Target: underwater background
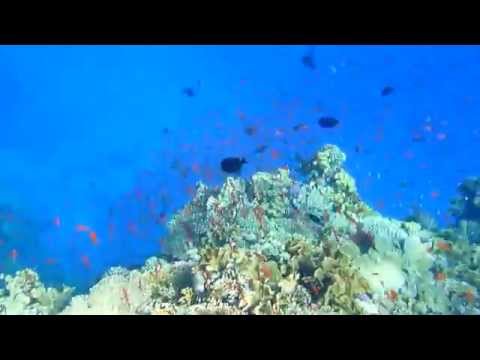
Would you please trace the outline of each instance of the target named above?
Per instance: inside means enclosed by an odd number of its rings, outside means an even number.
[[[441,227],[453,221],[447,210],[460,182],[467,177],[479,175],[480,111],[477,88],[480,81],[480,48],[476,46],[236,46],[0,46],[0,272],[9,273],[28,267],[34,268],[48,285],[65,283],[85,292],[111,266],[139,267],[148,257],[161,253],[168,219],[192,198],[196,181],[201,180],[208,185],[221,185],[227,176],[220,168],[222,158],[233,156],[247,159],[240,176],[247,178],[257,171],[270,171],[284,165],[295,171],[301,159],[310,157],[323,144],[336,144],[347,154],[346,169],[355,178],[361,199],[385,216],[403,219],[419,209],[431,215]],[[339,125],[332,128],[319,126],[320,117],[334,117]]]

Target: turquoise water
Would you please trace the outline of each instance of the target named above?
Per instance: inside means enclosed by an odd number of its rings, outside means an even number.
[[[219,162],[226,156],[244,156],[248,161],[241,174],[247,177],[260,170],[271,170],[286,165],[293,169],[297,167],[296,156],[308,157],[323,144],[334,143],[347,153],[347,170],[355,177],[362,199],[386,216],[405,218],[413,207],[423,207],[444,226],[452,221],[446,210],[459,182],[468,176],[478,176],[480,171],[478,152],[480,136],[478,92],[480,51],[478,46],[314,46],[315,70],[305,66],[300,59],[311,51],[310,46],[0,46],[0,161],[0,212],[5,219],[0,238],[0,271],[9,273],[25,267],[35,268],[47,284],[67,283],[82,290],[94,283],[107,268],[116,265],[134,267],[162,251],[160,239],[166,234],[165,222],[190,199],[193,187],[199,179],[210,185],[220,185],[226,177],[219,169]],[[320,128],[316,120],[326,115],[339,119],[340,127],[333,129]],[[386,85],[395,89],[391,95],[380,96]],[[254,136],[246,134],[245,127],[256,128]],[[186,96],[184,88],[192,88],[195,96]],[[268,146],[262,154],[254,150],[261,145]],[[77,225],[87,226],[90,232],[78,231]],[[292,128],[300,123],[306,126],[297,131]]]

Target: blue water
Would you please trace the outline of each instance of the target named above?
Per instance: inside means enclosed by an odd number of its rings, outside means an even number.
[[[0,206],[4,206],[3,214],[11,215],[14,236],[0,243],[0,271],[11,272],[28,266],[36,269],[48,284],[66,283],[85,291],[110,265],[139,266],[148,257],[162,252],[160,238],[165,235],[165,221],[189,200],[192,188],[200,178],[209,185],[219,185],[226,177],[219,170],[219,161],[226,156],[244,156],[249,160],[242,173],[245,178],[260,170],[271,170],[284,165],[295,168],[295,153],[308,157],[324,143],[337,143],[347,154],[347,168],[356,179],[362,199],[385,215],[400,218],[409,215],[412,206],[422,206],[446,226],[451,220],[447,214],[449,199],[455,194],[457,183],[467,176],[479,175],[480,113],[478,86],[480,79],[480,48],[476,46],[316,46],[314,56],[316,67],[314,71],[302,65],[301,58],[312,48],[305,46],[0,46]],[[323,114],[340,119],[340,128],[321,129],[316,122]],[[75,230],[77,225],[86,225],[97,234],[96,242],[85,232]],[[394,92],[388,96],[379,95],[385,86],[393,86]],[[249,136],[243,131],[247,125],[258,129],[255,135]],[[296,132],[291,128],[302,122],[309,128]],[[255,154],[258,145],[269,145],[263,154]],[[196,95],[190,98],[181,91],[191,87]],[[424,138],[421,142],[411,141],[414,135]]]

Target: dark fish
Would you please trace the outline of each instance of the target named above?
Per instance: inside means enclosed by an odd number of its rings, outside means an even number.
[[[255,153],[263,153],[268,147],[268,145],[262,145],[264,144],[257,146],[255,150]]]
[[[309,50],[301,59],[303,65],[308,68],[315,71],[316,67],[314,55],[314,51],[315,49],[312,45],[309,49]]]
[[[315,61],[313,55],[314,54],[306,54],[308,55],[304,55],[301,59],[303,65],[308,68],[312,70],[314,70],[316,67]]]
[[[409,187],[410,183],[409,185],[409,182],[405,181],[401,181],[399,184],[399,187],[403,189]]]
[[[254,126],[248,126],[246,127],[245,127],[244,131],[248,136],[252,136],[256,134],[257,132],[257,128]]]
[[[186,178],[189,174],[190,169],[187,167],[183,166],[179,160],[177,159],[176,159],[171,163],[170,168],[171,169],[176,170],[180,175],[182,178]]]
[[[312,168],[312,164],[311,161],[308,161],[304,159],[303,158],[299,153],[295,153],[294,157],[295,161],[299,164],[299,167],[294,170],[298,171],[298,172],[303,175],[307,175],[311,172]]]
[[[320,225],[322,224],[322,220],[317,216],[313,214],[309,213],[307,214],[309,218],[309,219],[315,223]]]
[[[326,117],[322,117],[318,120],[318,124],[323,128],[334,128],[338,126],[340,121],[335,118],[330,116],[324,116]]]
[[[197,83],[195,87],[187,87],[182,89],[182,93],[187,96],[189,97],[193,97],[197,95],[199,87],[200,87],[200,81],[197,81]]]
[[[169,134],[170,130],[167,128],[163,128],[162,131],[163,134]]]
[[[190,87],[186,87],[188,88],[184,88],[182,91],[183,94],[189,97],[194,97],[196,95],[196,91],[192,88]]]
[[[412,140],[414,142],[424,142],[426,141],[426,137],[423,135],[419,133],[415,133],[414,135],[413,133]]]
[[[305,130],[309,127],[307,125],[303,123],[300,123],[296,125],[292,128],[294,131]]]
[[[381,96],[386,96],[390,95],[394,92],[394,88],[390,86],[387,86],[383,88],[381,92]]]
[[[233,157],[227,157],[229,158],[224,158],[221,162],[221,168],[224,172],[229,173],[238,173],[241,169],[243,165],[244,164],[248,162],[243,158]]]
[[[363,147],[362,146],[357,144],[356,146],[355,144],[355,149],[354,147],[356,153],[361,153],[363,151]]]

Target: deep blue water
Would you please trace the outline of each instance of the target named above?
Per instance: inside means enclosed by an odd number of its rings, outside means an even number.
[[[448,224],[448,201],[455,193],[457,183],[469,175],[480,175],[480,109],[478,89],[480,78],[480,48],[476,46],[315,46],[315,70],[305,67],[300,59],[312,48],[305,46],[0,46],[0,203],[2,216],[10,216],[10,239],[0,242],[0,271],[10,272],[27,266],[34,267],[49,285],[64,282],[83,290],[112,265],[135,266],[161,251],[160,239],[165,233],[164,221],[188,201],[192,187],[199,178],[211,185],[219,184],[226,178],[219,170],[219,161],[226,156],[245,156],[249,162],[242,171],[245,178],[259,170],[271,170],[284,165],[295,168],[295,155],[308,156],[325,143],[337,144],[348,154],[347,168],[355,177],[362,198],[385,215],[400,218],[408,215],[412,206],[420,206],[435,215],[441,224]],[[333,116],[340,120],[340,127],[331,130],[319,127],[316,120],[323,115]],[[76,225],[86,225],[98,235],[96,243],[84,232],[76,231]],[[393,86],[393,94],[380,96],[384,86]],[[246,126],[256,127],[256,135],[248,136],[244,130]],[[264,154],[254,154],[258,145],[269,145]],[[191,87],[196,95],[190,98],[181,91]],[[291,127],[305,123],[308,128],[296,132]]]

